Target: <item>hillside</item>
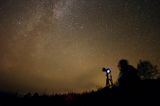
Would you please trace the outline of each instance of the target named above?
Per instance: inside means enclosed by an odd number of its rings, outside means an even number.
[[[105,104],[108,105],[114,104],[129,105],[133,104],[135,105],[142,104],[142,105],[150,103],[151,105],[158,103],[159,105],[160,88],[159,83],[160,85],[160,80],[144,80],[135,85],[138,85],[134,87],[119,88],[121,87],[105,88],[99,89],[99,90],[86,93],[79,94],[71,93],[73,94],[54,95],[50,96],[44,95],[39,96],[36,92],[34,95],[26,95],[23,97],[19,97],[15,94],[11,94],[2,92],[0,92],[0,97],[1,97],[0,101],[0,105],[8,105],[12,104],[17,105],[27,105],[25,106],[32,105],[45,105],[52,106],[56,104],[57,105],[70,105],[81,106],[96,105],[94,104],[101,105]]]

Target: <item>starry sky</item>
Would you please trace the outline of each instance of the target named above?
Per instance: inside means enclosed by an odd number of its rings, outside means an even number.
[[[140,59],[145,60],[149,60],[155,64],[160,65],[160,12],[160,0],[0,0],[0,90],[4,90],[16,92],[29,92],[52,93],[75,92],[81,92],[100,88],[105,86],[105,74],[101,71],[103,67],[110,67],[112,70],[113,80],[115,83],[119,72],[117,66],[118,61],[122,58],[128,59],[130,64],[136,66],[136,65]]]

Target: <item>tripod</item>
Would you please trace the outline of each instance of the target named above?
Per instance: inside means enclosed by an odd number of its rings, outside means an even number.
[[[113,86],[113,84],[111,72],[109,73],[106,72],[106,87],[110,87],[109,88]]]

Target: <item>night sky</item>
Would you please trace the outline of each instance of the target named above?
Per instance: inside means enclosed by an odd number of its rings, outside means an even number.
[[[148,60],[155,64],[160,65],[160,0],[0,0],[0,90],[26,93],[24,92],[32,92],[49,93],[78,92],[101,88],[105,86],[105,74],[101,71],[103,66],[112,68],[113,81],[116,81],[119,72],[117,66],[118,61],[122,58],[128,59],[131,64],[136,65],[140,59],[144,60]]]

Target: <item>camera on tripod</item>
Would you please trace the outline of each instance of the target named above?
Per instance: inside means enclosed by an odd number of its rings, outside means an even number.
[[[102,71],[107,73],[107,74],[111,73],[111,69],[109,68],[102,68]]]
[[[111,73],[111,69],[109,68],[102,68],[102,71],[106,73],[106,87],[112,87],[113,85],[112,77]]]

